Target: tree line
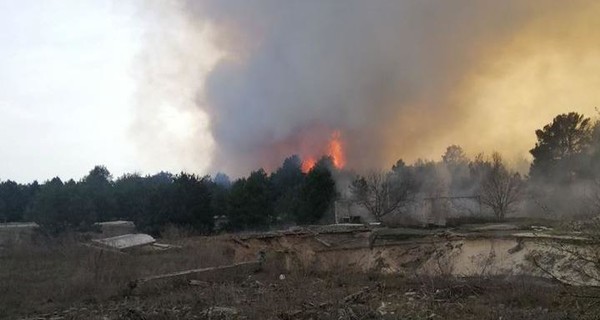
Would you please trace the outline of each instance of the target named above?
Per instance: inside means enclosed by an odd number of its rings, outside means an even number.
[[[480,154],[473,159],[469,159],[461,147],[456,145],[448,147],[441,161],[418,160],[412,164],[408,165],[400,159],[389,171],[372,171],[365,175],[358,175],[352,182],[350,186],[352,200],[367,209],[375,219],[381,220],[390,215],[407,213],[414,209],[412,205],[425,202],[438,203],[451,198],[470,199],[490,209],[496,218],[501,219],[513,211],[521,196],[524,185],[524,180],[520,174],[508,168],[502,157],[499,153],[493,153],[490,158]],[[445,211],[440,214],[447,214],[450,208],[442,207],[440,208],[430,208],[430,211]]]
[[[460,146],[453,145],[447,148],[440,161],[422,160],[409,164],[400,159],[388,171],[375,171],[360,175],[348,171],[340,172],[332,164],[331,158],[323,157],[307,174],[301,170],[302,160],[297,156],[291,156],[276,170],[269,174],[262,169],[251,172],[249,176],[232,181],[223,173],[213,176],[200,176],[183,172],[178,174],[163,172],[153,175],[126,174],[115,179],[104,166],[96,166],[80,181],[55,179],[41,183],[20,184],[9,180],[0,182],[0,222],[35,221],[47,231],[55,234],[67,230],[87,230],[96,222],[122,219],[134,221],[141,231],[156,234],[169,225],[186,228],[199,233],[209,233],[215,230],[215,221],[224,221],[223,228],[227,230],[255,230],[294,224],[309,224],[323,221],[333,209],[334,202],[338,197],[334,176],[350,178],[348,199],[364,207],[379,219],[391,215],[401,215],[409,210],[410,204],[427,199],[466,195],[477,195],[479,201],[496,217],[501,219],[518,210],[534,213],[548,214],[600,212],[600,123],[577,113],[558,114],[551,123],[536,131],[537,142],[530,152],[533,158],[528,174],[523,176],[510,168],[498,152],[488,156],[480,154],[470,159]]]
[[[69,230],[89,231],[95,222],[121,219],[134,221],[141,231],[157,235],[167,226],[172,225],[198,233],[209,233],[215,231],[215,221],[224,218],[225,223],[222,227],[227,230],[264,229],[278,225],[315,223],[331,210],[336,194],[332,171],[331,159],[324,157],[307,173],[302,173],[300,157],[292,156],[285,160],[282,166],[269,175],[262,169],[253,172],[248,176],[231,182],[225,174],[218,174],[213,177],[196,175],[183,172],[175,175],[164,172],[153,175],[125,174],[115,180],[105,166],[97,166],[79,181],[70,180],[65,182],[58,178],[54,178],[44,183],[18,184],[9,180],[0,183],[0,222],[35,221],[48,233],[56,234]]]
[[[497,218],[502,219],[513,212],[521,210],[531,215],[540,214],[555,217],[563,215],[588,215],[600,213],[600,123],[575,112],[557,115],[551,123],[536,131],[537,142],[530,152],[533,158],[528,174],[523,176],[509,167],[498,152],[494,152],[489,158],[480,153],[471,160],[459,145],[449,146],[440,161],[419,160],[409,165],[400,159],[389,171],[374,171],[356,177],[350,186],[352,200],[367,209],[372,215],[380,220],[391,214],[402,214],[411,210],[411,205],[428,200],[471,197],[475,199]],[[447,212],[449,208],[440,208]]]

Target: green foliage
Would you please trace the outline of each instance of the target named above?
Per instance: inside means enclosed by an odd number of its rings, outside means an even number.
[[[116,218],[117,214],[116,202],[115,201],[113,184],[112,180],[112,176],[105,166],[95,166],[83,180],[77,185],[80,189],[81,195],[85,204],[80,209],[83,215],[88,217],[92,217],[97,220],[102,221],[107,221]]]
[[[31,200],[39,189],[39,184],[35,182],[29,185],[21,185],[9,180],[0,183],[0,222],[6,222],[21,221],[24,217],[25,212]]]
[[[67,230],[87,230],[94,222],[120,219],[133,220],[141,231],[157,234],[169,224],[187,228],[199,233],[213,232],[215,217],[227,217],[230,230],[263,229],[291,223],[306,224],[317,223],[332,210],[337,195],[334,177],[342,176],[329,157],[322,157],[306,175],[301,169],[302,161],[296,154],[284,160],[282,166],[269,175],[261,169],[233,182],[225,174],[219,173],[213,179],[183,172],[174,176],[166,171],[150,176],[127,174],[115,180],[105,166],[96,166],[80,181],[71,180],[65,183],[57,177],[40,185],[36,182],[24,185],[9,181],[0,182],[0,221],[34,220],[51,233],[57,233]],[[509,192],[494,193],[503,199],[516,197],[525,181],[502,166],[486,160],[481,155],[470,161],[460,146],[454,145],[448,147],[440,162],[418,160],[409,166],[400,159],[389,172],[384,172],[375,180],[360,176],[353,183],[353,192],[366,203],[378,192],[377,215],[381,216],[391,212],[400,212],[402,205],[417,195],[422,199],[449,196],[495,194],[489,190],[517,190]],[[567,185],[584,180],[589,181],[600,178],[600,125],[577,113],[560,114],[542,129],[536,131],[537,143],[531,151],[534,159],[530,172],[531,181],[542,181],[544,186]],[[488,201],[500,209],[493,211],[499,216],[503,216],[515,207],[516,200],[508,202]]]
[[[42,186],[30,203],[26,218],[35,221],[50,234],[56,234],[69,230],[89,230],[94,222],[121,219],[133,220],[140,230],[157,235],[166,225],[175,225],[185,227],[201,233],[211,232],[213,225],[213,216],[211,192],[212,183],[208,177],[199,177],[190,174],[182,173],[174,177],[170,174],[162,172],[156,175],[144,177],[136,174],[125,175],[113,182],[110,173],[105,167],[97,166],[79,182],[71,181],[64,183],[57,177]]]
[[[235,230],[246,229],[261,229],[268,228],[274,221],[274,213],[270,182],[265,171],[261,169],[251,173],[247,179],[239,179],[233,185],[230,192],[228,214],[230,228]]]
[[[186,226],[201,232],[210,232],[213,228],[213,217],[211,209],[210,182],[209,176],[200,178],[194,175],[182,173],[175,177],[173,184],[173,190],[169,215],[166,219],[168,223],[180,226]]]
[[[139,230],[156,235],[170,224],[199,233],[210,233],[214,229],[215,217],[228,219],[227,226],[232,230],[255,229],[266,229],[276,224],[293,222],[310,223],[317,222],[330,207],[335,196],[335,186],[330,172],[331,160],[323,158],[307,176],[300,169],[301,161],[296,155],[284,160],[283,165],[270,176],[262,169],[253,172],[246,178],[239,179],[232,184],[226,175],[218,173],[213,181],[209,176],[201,177],[183,172],[175,176],[164,171],[152,176],[142,176],[138,174],[127,174],[115,180],[105,166],[96,166],[80,181],[71,180],[65,183],[57,177],[42,184],[21,185],[11,181],[0,182],[0,221],[35,221],[51,235],[70,230],[90,230],[95,222],[121,219],[134,221]]]
[[[227,215],[228,211],[228,197],[231,186],[230,184],[220,184],[216,182],[213,182],[209,184],[211,199],[211,208],[213,215],[219,217]]]
[[[534,158],[529,174],[529,196],[534,200],[535,206],[530,206],[529,210],[540,210],[545,214],[571,214],[586,215],[594,213],[590,206],[590,195],[596,190],[600,176],[600,127],[598,122],[593,123],[591,119],[574,112],[566,114],[561,114],[555,117],[551,123],[536,131],[537,141],[535,146],[530,152]]]
[[[269,175],[261,169],[233,182],[225,174],[219,173],[213,179],[183,172],[174,176],[166,171],[150,176],[127,174],[115,180],[105,166],[96,166],[82,180],[65,182],[55,178],[40,185],[36,182],[26,185],[8,181],[0,182],[0,222],[34,220],[51,233],[57,233],[67,230],[87,230],[94,222],[120,219],[133,220],[141,231],[156,234],[169,225],[189,228],[198,233],[213,232],[215,217],[227,217],[229,228],[233,230],[264,229],[277,225],[292,223],[307,224],[319,222],[330,211],[337,196],[334,178],[344,176],[334,167],[331,157],[322,157],[306,175],[301,169],[302,161],[296,154],[284,160],[282,166]],[[587,186],[600,179],[600,123],[575,112],[557,115],[551,123],[536,131],[537,143],[530,151],[534,159],[530,169],[530,180],[526,181],[506,168],[500,160],[489,162],[481,154],[471,161],[459,145],[450,145],[440,161],[418,160],[409,166],[400,159],[389,172],[383,172],[377,177],[358,177],[353,184],[353,193],[365,203],[376,197],[375,216],[382,216],[392,211],[399,212],[402,205],[413,198],[428,199],[458,196],[498,196],[503,201],[481,200],[493,209],[499,218],[516,208],[517,196],[525,184],[529,186],[528,197],[539,199],[544,197],[557,200],[552,206],[565,202],[563,194],[575,195],[577,188],[568,188],[577,184]]]
[[[118,210],[117,216],[124,219],[127,218],[138,222],[138,226],[140,226],[146,215],[150,211],[149,200],[152,187],[151,182],[149,178],[145,178],[137,174],[126,174],[115,181],[114,186],[115,191],[114,194],[115,199]]]
[[[536,131],[537,141],[535,147],[529,151],[534,158],[530,171],[531,179],[558,182],[567,182],[582,175],[582,164],[585,163],[585,157],[590,149],[593,134],[591,120],[578,113],[572,112],[567,114],[560,114],[553,119],[552,123],[548,124],[542,129]]]
[[[300,190],[300,201],[299,210],[296,219],[296,223],[305,224],[316,223],[323,217],[326,212],[332,209],[333,203],[337,195],[335,185],[331,171],[332,166],[331,159],[324,158],[315,165],[308,173]]]
[[[37,194],[27,214],[28,218],[38,223],[42,229],[51,234],[57,234],[69,230],[79,230],[88,228],[94,222],[96,217],[90,216],[93,211],[89,210],[90,202],[86,201],[85,194],[81,185],[79,185],[72,180],[64,184],[59,178],[55,178],[43,185]]]
[[[71,180],[64,184],[59,178],[55,178],[43,185],[34,199],[28,212],[28,217],[38,223],[44,229],[53,235],[67,230],[89,230],[94,222],[108,220],[114,217],[116,210],[116,204],[113,185],[109,171],[104,166],[95,166],[90,173],[79,182]]]
[[[284,160],[283,165],[271,175],[272,194],[275,200],[274,203],[274,209],[278,217],[284,222],[295,221],[297,216],[299,215],[300,203],[300,193],[305,177],[301,169],[301,161],[299,157],[295,155]]]
[[[201,233],[206,233],[212,231],[213,225],[213,216],[211,192],[212,182],[208,177],[200,177],[191,174],[181,173],[174,177],[167,173],[158,173],[160,174],[143,178],[138,175],[127,175],[116,181],[116,198],[123,217],[134,221],[141,230],[154,234],[158,234],[168,225],[173,225]]]

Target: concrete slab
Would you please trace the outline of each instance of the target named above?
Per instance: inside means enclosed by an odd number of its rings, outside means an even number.
[[[122,250],[153,244],[156,240],[151,236],[147,234],[127,234],[124,235],[108,238],[92,240],[94,242],[100,245],[115,249]]]
[[[11,222],[7,223],[0,223],[0,229],[32,229],[40,227],[37,223],[33,222]]]

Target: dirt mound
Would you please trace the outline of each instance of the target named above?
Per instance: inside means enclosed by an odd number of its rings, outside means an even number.
[[[355,272],[373,272],[403,275],[450,275],[462,277],[476,276],[519,275],[550,277],[573,284],[596,284],[594,266],[572,263],[578,259],[577,254],[594,248],[587,243],[580,241],[585,238],[518,232],[485,234],[481,233],[455,234],[445,231],[432,231],[413,229],[399,229],[380,232],[357,230],[348,232],[285,234],[266,237],[262,236],[239,238],[231,237],[236,261],[247,261],[254,258],[259,251],[266,252],[269,259],[277,261],[284,269],[289,271],[298,269],[320,271],[332,271],[344,269]]]

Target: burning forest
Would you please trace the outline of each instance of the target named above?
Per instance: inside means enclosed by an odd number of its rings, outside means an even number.
[[[144,59],[138,69],[145,80],[140,88],[140,102],[134,137],[147,157],[147,166],[160,170],[173,160],[205,172],[226,172],[237,178],[259,167],[272,171],[288,156],[296,153],[309,162],[329,153],[325,148],[336,131],[343,139],[346,166],[359,172],[390,167],[400,158],[412,162],[422,159],[436,159],[447,146],[458,143],[469,155],[498,152],[520,172],[526,173],[531,156],[528,151],[535,142],[534,132],[558,114],[574,111],[593,116],[597,105],[594,86],[598,82],[596,33],[598,5],[586,0],[570,1],[504,2],[490,1],[447,3],[397,1],[374,4],[353,1],[342,4],[307,3],[293,5],[234,0],[230,1],[181,1],[174,4],[151,2],[144,7],[143,16],[152,26]],[[169,135],[163,110],[175,101],[180,102],[173,113],[183,116],[193,115],[201,118],[186,139]],[[164,155],[158,148],[146,148],[148,144],[166,144],[172,152]],[[192,75],[186,70],[199,70]]]
[[[0,51],[0,77],[7,86],[0,94],[0,150],[5,161],[0,166],[0,319],[596,319],[600,308],[600,120],[598,86],[600,82],[600,4],[590,0],[329,1],[201,0],[110,2],[65,0],[64,6],[49,2],[33,11],[31,2],[0,6],[7,32]]]
[[[343,143],[340,131],[335,131],[331,134],[331,138],[327,144],[327,149],[320,154],[331,158],[332,163],[335,169],[339,170],[343,169],[346,163],[345,154],[343,148]],[[308,173],[316,164],[317,156],[308,154],[310,155],[301,155],[302,159],[302,163],[301,168],[304,173]]]

